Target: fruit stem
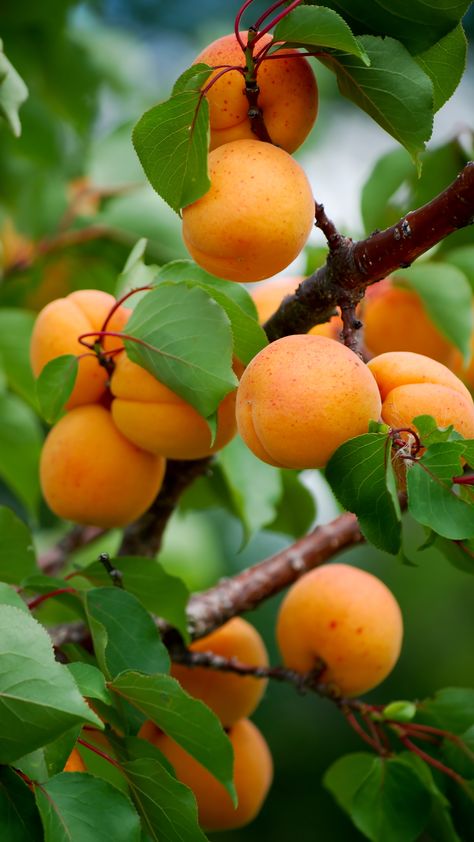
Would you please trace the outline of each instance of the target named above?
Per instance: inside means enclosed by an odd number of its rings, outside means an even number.
[[[135,294],[139,292],[151,290],[153,286],[147,285],[141,287],[135,288],[130,291],[117,300],[109,312],[101,328],[101,332],[106,331],[107,326],[115,313],[126,300]]]
[[[287,0],[278,0],[275,2],[268,8],[262,14],[254,24],[254,29],[258,31],[259,28],[264,21],[278,8],[284,4]]]
[[[244,53],[245,53],[247,47],[244,43],[240,35],[240,25],[241,19],[245,11],[251,4],[254,0],[246,0],[242,6],[237,13],[234,24],[234,28],[235,36]]]
[[[468,486],[474,485],[474,474],[464,475],[451,478],[453,484],[466,485],[470,485]]]
[[[429,765],[437,769],[454,780],[463,787],[466,787],[466,782],[463,777],[459,775],[452,769],[446,766],[435,758],[420,748],[408,738],[402,729],[394,729],[403,745],[410,751],[418,756]]]
[[[368,734],[362,727],[352,712],[343,706],[341,709],[348,723],[359,736],[378,753],[386,753],[379,740],[376,740]]]
[[[66,593],[77,594],[76,589],[71,587],[56,589],[45,594],[40,595],[31,600],[27,605],[31,611],[37,608],[41,604],[45,601],[56,596]]]
[[[303,1],[301,0],[294,0],[288,7],[283,10],[273,19],[260,31],[259,31],[254,40],[254,44],[264,35],[292,11]]]
[[[79,738],[76,742],[101,757],[112,765],[116,768],[120,770],[122,769],[121,764],[112,757],[95,746],[89,743],[81,738]]]

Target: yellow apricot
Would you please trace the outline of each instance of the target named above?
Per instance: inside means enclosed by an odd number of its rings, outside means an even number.
[[[265,689],[266,681],[248,676],[244,677],[235,674],[215,671],[205,668],[190,668],[175,663],[172,668],[172,674],[189,694],[200,699],[214,711],[226,728],[238,720],[251,715],[260,701]],[[241,618],[233,618],[215,631],[191,645],[190,650],[197,652],[210,652],[228,659],[235,658],[239,661],[254,666],[268,666],[268,659],[266,650],[260,635],[252,625]]]
[[[235,407],[235,391],[226,396],[219,406],[217,436],[211,447],[211,432],[204,418],[188,403],[142,368],[133,362],[124,353],[117,356],[115,369],[111,379],[111,390],[114,397],[111,408],[113,419],[119,431],[138,447],[148,451],[172,459],[186,460],[203,458],[219,450],[233,438],[236,432]]]
[[[30,348],[30,358],[33,372],[37,378],[43,368],[50,360],[65,354],[81,355],[88,350],[77,341],[80,335],[100,330],[108,314],[116,302],[112,295],[96,290],[81,290],[72,293],[68,296],[51,302],[38,314],[33,331]],[[105,391],[108,375],[93,356],[87,356],[79,361],[79,369],[74,389],[66,405],[68,409],[81,405],[98,401]],[[127,308],[119,307],[106,328],[114,332],[121,331],[131,313]],[[105,338],[104,347],[108,351],[122,346],[121,340],[115,337]],[[86,341],[94,342],[93,336]]]
[[[381,404],[376,382],[366,365],[349,349],[336,341],[319,336],[295,335],[282,338],[264,348],[251,362],[244,373],[237,391],[236,413],[238,429],[244,441],[254,454],[264,461],[279,467],[298,468],[323,467],[338,447],[348,439],[367,432],[370,419],[379,419]]]
[[[294,277],[281,277],[268,280],[252,288],[251,295],[255,304],[260,324],[265,323],[278,308],[285,297],[294,293],[300,284],[305,279],[301,276]],[[327,322],[314,326],[308,333],[312,335],[318,335],[334,339],[338,339],[340,331],[342,328],[342,321],[339,315],[333,317]]]
[[[252,722],[246,719],[241,719],[227,732],[234,751],[234,782],[238,797],[238,806],[234,809],[230,796],[224,788],[209,772],[174,741],[149,722],[145,723],[138,736],[149,741],[160,749],[174,767],[177,778],[192,790],[196,798],[199,814],[199,821],[205,830],[223,830],[241,827],[252,821],[260,810],[270,787],[273,775],[273,767],[271,755],[267,744],[260,732]]]
[[[278,52],[279,59],[264,60],[257,70],[257,83],[259,87],[258,105],[262,111],[265,125],[273,143],[290,153],[295,151],[304,141],[316,120],[318,105],[318,91],[315,76],[308,61],[294,49],[286,49]],[[248,115],[249,105],[245,92],[245,80],[239,71],[233,70],[221,76],[212,86],[206,95],[210,106],[211,150],[231,141],[255,138]],[[220,73],[223,65],[245,68],[244,54],[234,33],[218,39],[205,48],[193,63],[203,62],[217,68],[207,81],[206,86]],[[255,49],[255,54],[272,41],[272,35],[266,34],[259,41]],[[248,32],[240,32],[242,39],[246,44]]]
[[[211,273],[225,279],[241,282],[253,282],[267,278],[286,268],[300,253],[310,233],[314,219],[314,201],[310,185],[302,168],[283,149],[255,140],[242,140],[226,144],[210,153],[209,160],[211,187],[205,196],[183,209],[183,239],[191,255],[198,264]]]
[[[108,411],[98,404],[76,407],[61,419],[51,430],[44,443],[40,464],[40,480],[45,499],[52,511],[60,517],[84,524],[96,525],[105,528],[125,526],[145,512],[160,490],[165,470],[165,460],[137,448],[117,430]]]
[[[81,756],[76,748],[73,749],[64,767],[63,771],[68,772],[82,772],[86,771],[86,767],[83,761]]]
[[[368,288],[363,306],[364,342],[369,352],[374,355],[395,351],[407,351],[423,354],[445,364],[449,364],[453,357],[454,347],[441,333],[431,320],[425,309],[422,301],[416,292],[396,286],[388,278]]]
[[[380,683],[391,671],[399,656],[403,633],[402,617],[398,603],[384,583],[371,574],[345,564],[337,563],[323,566],[304,575],[291,587],[281,606],[277,622],[277,641],[286,666],[303,673],[316,667],[319,658],[327,665],[321,676],[321,682],[335,684],[343,696],[354,696],[368,691]]]

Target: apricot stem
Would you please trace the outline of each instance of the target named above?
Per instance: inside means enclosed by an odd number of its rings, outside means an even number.
[[[451,479],[453,484],[473,486],[474,484],[474,475],[472,474],[470,475],[466,475],[454,477]]]
[[[141,287],[135,288],[130,291],[117,300],[109,312],[101,327],[101,332],[105,332],[108,324],[115,313],[122,305],[129,298],[135,294],[139,292],[150,290],[152,289],[152,285],[146,285]]]
[[[77,743],[88,749],[108,762],[116,768],[122,771],[122,768],[119,762],[106,753],[101,750],[97,747],[82,739],[83,738],[78,738]]]
[[[247,47],[242,40],[240,33],[240,23],[243,15],[245,11],[251,4],[254,0],[246,0],[237,13],[234,24],[234,30],[236,39],[241,47],[244,54],[247,48]]]
[[[76,589],[71,587],[66,587],[53,590],[45,594],[40,595],[31,600],[28,604],[28,608],[32,611],[38,607],[39,605],[48,600],[62,594],[68,593],[76,595],[77,593]]]
[[[437,769],[454,780],[464,788],[467,785],[465,779],[449,767],[445,766],[442,762],[438,760],[420,748],[405,735],[403,729],[396,729],[397,735],[404,746],[410,751],[418,756],[429,765]]]
[[[293,2],[272,19],[262,30],[260,30],[254,40],[254,44],[264,35],[268,32],[293,10],[303,1],[301,0],[293,0]]]

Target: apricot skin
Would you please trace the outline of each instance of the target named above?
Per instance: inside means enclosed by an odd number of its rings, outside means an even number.
[[[238,720],[251,715],[260,701],[267,683],[261,679],[240,676],[230,673],[214,671],[206,668],[190,668],[175,664],[172,668],[172,674],[189,694],[201,700],[215,712],[225,727],[231,726]],[[209,635],[192,644],[191,650],[197,652],[209,651],[226,658],[235,658],[243,663],[258,666],[268,666],[268,659],[265,647],[259,634],[251,624],[240,618],[234,618]]]
[[[57,299],[46,306],[39,314],[34,326],[30,348],[30,357],[33,374],[38,377],[46,363],[59,356],[66,354],[81,355],[88,350],[78,342],[78,337],[82,334],[100,330],[105,319],[115,303],[115,299],[109,294],[95,290],[79,290],[64,298]],[[74,389],[66,405],[68,409],[100,400],[105,391],[108,376],[95,357],[89,356],[79,360],[79,369]],[[121,307],[116,312],[106,328],[114,333],[122,330],[130,314],[129,309]],[[105,339],[104,348],[110,350],[121,346],[120,339],[113,337]],[[95,337],[91,337],[88,341],[92,342]]]
[[[301,672],[308,672],[316,666],[319,657],[328,665],[321,676],[321,682],[334,684],[344,696],[355,696],[366,692],[380,683],[391,671],[399,656],[403,633],[402,617],[398,604],[390,591],[380,580],[365,571],[343,564],[325,565],[306,574],[294,584],[287,594],[281,606],[277,622],[277,641],[286,666]]]
[[[294,293],[300,284],[305,279],[301,276],[294,277],[282,277],[271,279],[252,288],[251,293],[253,299],[258,313],[259,322],[263,324],[269,319],[278,308],[285,297]],[[308,333],[311,335],[318,335],[338,340],[342,326],[342,321],[339,315],[333,317],[327,322],[314,326]]]
[[[286,268],[300,253],[310,233],[314,219],[314,201],[310,185],[302,168],[283,150],[269,144],[254,140],[242,140],[225,144],[209,154],[209,166],[211,186],[205,196],[183,209],[183,239],[191,255],[200,266],[218,277],[239,282],[253,282],[267,278]]]
[[[218,410],[218,427],[215,442],[211,447],[211,432],[204,418],[188,403],[142,368],[131,361],[124,352],[116,358],[116,366],[111,381],[111,390],[114,397],[111,410],[114,422],[121,433],[138,447],[155,454],[159,454],[171,459],[187,460],[203,458],[219,450],[233,438],[236,432],[235,409],[235,391],[225,397]]]
[[[116,428],[108,411],[99,405],[88,405],[76,408],[62,418],[47,436],[43,447],[40,464],[40,480],[46,502],[55,514],[65,519],[106,528],[125,526],[143,514],[155,498],[161,486],[165,468],[165,460],[139,449],[122,436]]]
[[[267,130],[274,144],[291,153],[301,145],[310,131],[316,119],[318,107],[318,90],[314,74],[308,61],[295,50],[287,49],[279,52],[279,56],[288,55],[292,58],[263,61],[257,72],[257,81],[260,91],[258,100]],[[237,71],[229,71],[213,84],[206,96],[210,105],[211,149],[232,141],[255,138],[248,115],[249,104],[244,90],[245,84],[242,74]],[[233,33],[213,42],[200,53],[194,63],[203,62],[211,66],[229,65],[245,67],[244,54]],[[260,39],[256,53],[272,41],[272,36],[267,34]],[[206,86],[221,71],[217,68],[206,82]],[[246,44],[248,32],[241,32],[242,39]]]
[[[161,750],[174,767],[177,778],[192,790],[196,798],[199,814],[199,822],[206,831],[231,829],[241,827],[252,821],[260,810],[271,784],[273,773],[272,758],[267,744],[260,732],[252,722],[246,719],[240,719],[230,730],[228,734],[234,750],[234,781],[238,797],[238,807],[234,809],[230,796],[221,784],[201,765],[174,741],[149,722],[145,723],[138,736],[149,741]]]
[[[77,749],[74,747],[64,767],[63,771],[68,772],[82,772],[86,771],[86,767]]]
[[[367,432],[370,419],[379,419],[381,403],[377,385],[369,370],[353,352],[338,342],[321,336],[295,335],[285,337],[267,346],[251,361],[243,375],[237,391],[236,415],[239,432],[244,441],[257,457],[278,467],[297,468],[323,467],[338,447],[348,439]]]

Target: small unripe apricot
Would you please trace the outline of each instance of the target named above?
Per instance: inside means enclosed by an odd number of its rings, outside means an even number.
[[[63,771],[68,772],[82,772],[86,771],[86,767],[77,749],[74,747],[64,767]]]
[[[79,356],[88,350],[78,342],[78,336],[100,330],[108,314],[116,302],[110,294],[96,290],[79,290],[64,298],[57,299],[48,304],[39,314],[34,326],[30,348],[30,356],[33,373],[38,376],[48,361],[62,355],[71,354]],[[74,389],[66,405],[68,409],[81,405],[98,401],[105,391],[108,375],[93,356],[87,356],[79,361],[79,369]],[[120,307],[114,314],[107,327],[108,331],[117,332],[122,330],[130,314],[128,308]],[[115,337],[107,337],[103,344],[105,350],[121,347],[121,340]],[[94,342],[93,336],[86,341]]]
[[[304,141],[316,119],[318,107],[318,90],[314,74],[308,61],[294,49],[286,49],[278,52],[279,59],[264,60],[258,68],[256,77],[259,90],[258,105],[262,112],[266,128],[273,143],[292,154]],[[232,70],[220,77],[212,86],[206,95],[210,106],[211,150],[231,141],[255,138],[248,115],[249,105],[245,92],[245,81],[240,71]],[[233,32],[213,42],[200,53],[194,63],[202,62],[217,68],[206,82],[206,87],[221,71],[223,65],[245,68],[245,56]],[[255,49],[255,54],[272,42],[272,36],[266,33],[259,41]],[[242,41],[247,42],[248,32],[241,32]]]
[[[87,405],[76,408],[66,415],[52,428],[45,441],[42,452],[40,466],[40,479],[44,496],[52,511],[60,517],[80,523],[99,526],[105,528],[125,526],[145,512],[160,490],[165,470],[165,460],[137,448],[117,430],[108,411],[99,405]]]
[[[172,674],[189,694],[201,700],[215,712],[225,727],[232,725],[238,720],[251,715],[257,706],[265,690],[266,681],[248,676],[244,677],[228,672],[215,671],[205,668],[190,668],[175,663],[172,668]],[[267,652],[258,631],[249,623],[241,618],[233,618],[215,631],[191,645],[191,650],[197,652],[210,652],[228,659],[235,658],[240,662],[254,666],[268,666]]]
[[[283,149],[255,140],[242,140],[225,144],[209,154],[209,166],[211,186],[205,196],[183,209],[183,239],[191,255],[198,264],[209,272],[222,278],[240,282],[252,282],[267,278],[286,268],[300,253],[310,233],[314,219],[314,201],[310,185],[302,168]]]
[[[281,606],[277,624],[277,641],[286,666],[301,672],[312,671],[320,658],[327,665],[321,675],[321,682],[335,684],[343,696],[354,696],[368,691],[380,683],[391,671],[399,656],[403,633],[402,617],[398,603],[385,584],[371,574],[345,564],[327,564],[302,576],[290,589]]]
[[[278,308],[285,297],[294,293],[300,284],[305,279],[301,276],[294,277],[282,277],[271,279],[252,288],[251,294],[257,310],[259,321],[262,324],[266,322]],[[312,335],[317,335],[324,336],[328,338],[337,339],[342,328],[342,321],[339,315],[332,317],[329,321],[321,324],[315,325],[308,333]]]
[[[238,807],[234,808],[231,797],[220,783],[199,763],[173,740],[164,734],[150,722],[145,723],[138,735],[155,745],[167,758],[174,767],[177,778],[191,789],[196,797],[200,823],[205,830],[223,830],[241,827],[252,821],[260,810],[270,787],[273,775],[273,767],[271,755],[267,744],[260,732],[252,722],[246,719],[241,719],[229,730],[228,735],[234,749],[234,781],[238,799]]]
[[[267,346],[251,361],[243,375],[238,388],[236,409],[238,429],[244,441],[257,457],[278,467],[297,468],[323,467],[338,447],[348,439],[367,432],[370,419],[379,419],[381,403],[377,385],[367,366],[349,349],[336,341],[319,336],[294,335],[285,337]]]
[[[229,393],[220,404],[218,411],[218,422],[216,439],[211,447],[211,432],[205,419],[188,403],[142,368],[133,362],[124,353],[117,356],[115,369],[111,379],[111,390],[114,398],[111,409],[114,422],[121,433],[137,446],[152,453],[179,460],[200,459],[218,451],[233,438],[236,432],[235,407],[236,392]]]

